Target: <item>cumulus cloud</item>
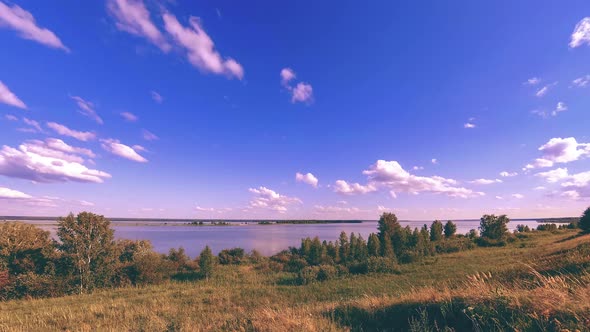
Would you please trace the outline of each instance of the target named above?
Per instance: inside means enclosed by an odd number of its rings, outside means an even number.
[[[432,158],[434,159],[431,159],[431,163],[435,165],[437,165],[439,163],[437,159],[436,158]]]
[[[0,199],[25,199],[33,197],[29,195],[19,191],[4,187],[0,187]]]
[[[20,145],[18,149],[4,145],[0,151],[0,174],[10,177],[20,178],[42,183],[75,181],[76,182],[90,182],[101,183],[107,178],[111,178],[110,174],[98,170],[90,169],[83,165],[83,160],[82,156],[95,157],[91,150],[71,146],[58,139],[50,138],[44,141],[35,140],[27,141]]]
[[[49,122],[45,124],[49,128],[53,130],[60,135],[65,136],[72,137],[78,140],[83,141],[88,141],[96,139],[96,134],[92,132],[87,132],[77,131],[69,128],[64,125],[53,122]]]
[[[358,183],[349,183],[343,180],[337,180],[333,187],[335,192],[343,194],[351,195],[358,194],[364,194],[378,190],[376,187],[370,184],[368,185],[362,185]]]
[[[136,122],[138,119],[138,117],[132,113],[128,112],[123,112],[119,114],[127,121],[130,122]]]
[[[477,126],[474,123],[468,122],[464,124],[464,128],[471,129],[475,128]]]
[[[292,100],[291,98],[292,103],[302,102],[303,103],[312,103],[314,99],[313,93],[313,89],[311,85],[306,83],[300,82],[292,89]]]
[[[158,140],[159,138],[159,137],[147,130],[143,129],[142,132],[142,138],[143,136],[144,140],[151,141]]]
[[[11,91],[9,89],[1,80],[0,82],[0,103],[2,103],[19,108],[23,109],[27,109],[27,107],[25,103],[21,100]],[[0,4],[2,4],[1,1]]]
[[[38,26],[34,17],[31,13],[16,5],[8,6],[1,1],[0,2],[0,27],[6,27],[18,32],[20,37],[25,39],[34,41],[52,48],[61,49],[69,53],[69,50],[53,32],[45,28]]]
[[[155,91],[151,91],[150,93],[153,100],[157,103],[162,103],[164,99],[159,93]]]
[[[541,158],[537,158],[534,163],[526,165],[524,169],[530,169],[546,167],[550,167],[557,163],[567,163],[581,159],[590,156],[590,143],[578,143],[574,137],[570,137],[568,138],[552,138],[545,144],[541,146],[538,150],[542,152]]]
[[[482,178],[471,181],[470,182],[470,183],[480,185],[487,185],[497,183],[502,183],[503,181],[499,179],[487,179]]]
[[[518,173],[517,172],[513,172],[503,171],[498,174],[502,177],[513,177],[518,175]]]
[[[297,172],[295,177],[297,182],[302,182],[310,185],[314,187],[317,187],[319,182],[317,178],[312,173],[308,173],[304,174]]]
[[[94,107],[93,103],[89,102],[78,96],[72,96],[71,98],[76,102],[79,108],[78,112],[85,116],[90,118],[99,124],[103,125],[103,120],[99,117],[97,113],[94,109]]]
[[[535,176],[540,177],[546,179],[546,181],[550,183],[554,183],[560,181],[569,177],[568,170],[567,168],[558,168],[553,170],[552,170],[535,174]]]
[[[569,45],[572,49],[580,46],[584,44],[590,45],[590,17],[586,17],[577,23],[571,36],[571,39]]]
[[[254,196],[250,202],[249,208],[254,209],[266,209],[279,212],[280,213],[284,213],[288,210],[288,206],[295,204],[301,204],[302,202],[299,198],[282,195],[272,190],[262,186],[258,188],[250,188],[249,192],[253,194]]]
[[[189,19],[189,27],[183,27],[175,16],[165,11],[163,15],[165,30],[170,34],[177,44],[185,50],[189,62],[194,66],[203,72],[219,74],[237,78],[241,80],[244,76],[244,72],[243,68],[238,62],[231,58],[223,58],[215,49],[214,42],[204,30],[198,17],[191,16]]]
[[[566,182],[562,183],[562,189],[563,191],[562,195],[567,197],[576,199],[579,198],[590,198],[590,171],[574,174],[568,177]]]
[[[107,9],[110,15],[114,18],[116,27],[120,30],[146,39],[164,52],[167,52],[172,48],[164,36],[152,21],[149,12],[144,3],[143,0],[109,0],[107,3]]]
[[[131,147],[121,143],[117,140],[113,139],[101,139],[101,145],[103,149],[113,154],[118,156],[132,161],[144,163],[149,161],[143,157],[139,154]]]
[[[590,75],[586,75],[575,79],[572,81],[572,85],[576,87],[586,87],[590,81]]]
[[[289,86],[289,82],[297,77],[294,71],[290,68],[283,68],[280,73],[281,79],[281,84],[284,86]]]
[[[403,192],[413,194],[426,193],[443,194],[452,197],[466,198],[484,196],[484,192],[478,192],[458,186],[458,182],[454,179],[450,179],[438,176],[427,177],[414,175],[403,169],[401,165],[396,161],[391,161],[379,160],[362,173],[368,177],[368,182],[365,186],[357,183],[349,183],[343,180],[338,180],[333,187],[335,192],[346,194],[363,194],[376,191],[380,189],[387,189],[392,197],[397,197],[397,193]]]
[[[541,79],[537,77],[533,77],[528,79],[522,84],[524,85],[528,85],[533,86],[539,84],[541,81]]]

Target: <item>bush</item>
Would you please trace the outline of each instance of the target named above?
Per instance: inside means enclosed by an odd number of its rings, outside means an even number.
[[[497,216],[493,215],[484,215],[480,220],[480,226],[481,236],[487,238],[494,240],[498,240],[503,238],[508,233],[507,225],[510,220],[506,215]]]
[[[242,263],[242,262],[244,258],[244,249],[240,248],[233,248],[231,249],[225,249],[221,251],[218,255],[219,261],[219,263],[223,265],[238,264]]]
[[[369,257],[367,264],[367,272],[372,273],[398,273],[399,271],[398,267],[395,261],[391,259],[384,257]]]
[[[317,266],[307,266],[299,271],[297,277],[297,283],[301,285],[306,285],[315,282],[317,279],[318,273],[321,267]]]
[[[516,231],[520,233],[529,232],[531,231],[530,227],[527,225],[520,224],[516,226]]]
[[[473,249],[475,245],[473,240],[467,237],[452,237],[454,238],[449,238],[436,244],[435,249],[437,253],[450,253],[462,251],[467,250]]]
[[[582,216],[579,221],[579,228],[586,232],[589,232],[590,230],[590,207],[588,207],[584,212]]]
[[[493,239],[486,237],[478,237],[476,241],[479,246],[484,247],[493,247],[506,246],[507,242],[505,239]]]
[[[286,272],[298,272],[308,266],[307,260],[294,256],[285,264],[284,268]]]
[[[324,281],[333,279],[337,277],[338,275],[338,271],[335,266],[329,265],[320,265],[319,268],[316,278],[319,281]]]
[[[556,224],[541,224],[537,226],[537,230],[540,231],[545,231],[556,232],[558,228]]]

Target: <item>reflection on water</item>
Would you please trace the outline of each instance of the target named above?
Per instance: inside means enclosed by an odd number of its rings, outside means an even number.
[[[230,226],[216,226],[144,225],[134,226],[130,224],[122,226],[114,222],[115,237],[136,240],[150,240],[157,252],[166,253],[172,248],[183,247],[190,256],[195,257],[208,244],[216,253],[223,249],[237,247],[243,248],[247,251],[255,249],[265,255],[271,255],[291,246],[299,246],[301,238],[318,236],[322,240],[332,241],[337,239],[341,231],[360,233],[366,240],[370,233],[377,232],[377,221],[368,221],[363,223],[349,224],[308,224],[258,225],[254,224]],[[473,229],[477,229],[479,225],[479,220],[456,221],[458,233],[466,233]],[[42,228],[51,232],[52,236],[55,236],[56,228],[53,221],[47,222],[35,220],[30,222],[37,224]],[[519,224],[529,225],[533,229],[539,224],[534,220],[518,220],[509,223],[509,229],[513,230]],[[401,222],[402,226],[422,227],[425,223],[417,220],[407,222]]]

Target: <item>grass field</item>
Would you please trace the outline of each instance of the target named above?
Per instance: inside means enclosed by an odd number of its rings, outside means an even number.
[[[590,235],[580,236],[577,232],[564,230],[556,233],[534,232],[505,247],[476,249],[433,257],[418,263],[402,265],[400,274],[377,274],[346,277],[303,286],[289,285],[295,275],[261,270],[252,265],[220,266],[212,279],[190,282],[171,282],[156,286],[103,290],[90,294],[48,299],[22,300],[0,303],[0,331],[88,331],[92,330],[175,331],[199,331],[218,330],[241,331],[392,331],[402,330],[433,331],[451,328],[458,330],[516,330],[527,331],[590,329]]]

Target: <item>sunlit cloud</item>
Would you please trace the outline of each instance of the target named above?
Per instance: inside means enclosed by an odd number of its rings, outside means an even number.
[[[4,187],[0,187],[0,199],[25,199],[33,197],[29,195],[19,191]]]
[[[281,84],[284,86],[289,86],[290,81],[296,78],[296,75],[294,71],[290,68],[283,68],[280,73],[281,79]]]
[[[102,125],[103,124],[103,120],[98,115],[94,108],[94,104],[78,96],[72,96],[71,98],[75,101],[79,108],[78,112],[87,117]]]
[[[297,172],[295,177],[297,182],[302,182],[310,185],[314,187],[317,187],[319,182],[317,178],[312,173],[308,173],[304,174]]]
[[[576,25],[572,34],[569,45],[572,49],[580,46],[584,44],[590,45],[590,17],[586,17],[579,21]]]
[[[498,174],[502,177],[513,177],[518,175],[518,172],[513,172],[503,171]]]
[[[542,154],[541,158],[537,158],[534,162],[525,166],[523,170],[546,167],[550,167],[557,163],[567,163],[581,159],[590,156],[590,143],[578,143],[576,139],[572,137],[567,138],[552,138],[538,149]]]
[[[472,184],[481,185],[486,185],[498,183],[502,183],[503,181],[499,179],[488,179],[481,178],[469,182]]]
[[[249,192],[253,194],[254,196],[250,202],[248,209],[263,209],[275,211],[281,213],[287,212],[289,206],[295,204],[301,204],[302,202],[299,198],[282,195],[272,190],[262,186],[258,188],[250,188]]]
[[[27,107],[25,103],[21,100],[1,81],[0,82],[0,103],[2,103],[19,108],[23,109],[27,109]]]
[[[533,86],[539,84],[541,81],[541,79],[537,77],[533,77],[528,79],[522,84],[524,85],[528,85]]]
[[[149,161],[139,154],[131,147],[121,143],[117,140],[113,139],[101,139],[101,145],[103,149],[113,154],[118,156],[132,161],[144,163]]]
[[[155,102],[160,104],[162,103],[164,99],[162,95],[159,93],[155,91],[151,91],[150,93],[152,98]]]
[[[151,141],[157,140],[160,138],[151,132],[147,130],[143,129],[142,132],[142,136],[144,140]]]
[[[139,118],[134,114],[129,112],[123,112],[119,114],[124,118],[122,119],[124,119],[129,122],[134,122],[138,121]]]
[[[587,86],[590,82],[590,75],[587,75],[580,77],[573,80],[572,83],[573,86],[576,87],[582,88]]]
[[[34,16],[29,12],[15,4],[9,7],[0,0],[0,28],[5,27],[13,30],[17,32],[21,38],[34,41],[49,47],[63,50],[69,53],[69,50],[56,35],[55,33],[45,28],[38,26]]]
[[[88,141],[96,139],[96,134],[92,132],[87,132],[77,131],[69,128],[64,125],[53,122],[49,122],[45,124],[49,128],[53,130],[60,135],[65,136],[72,137],[78,140],[83,141]]]

